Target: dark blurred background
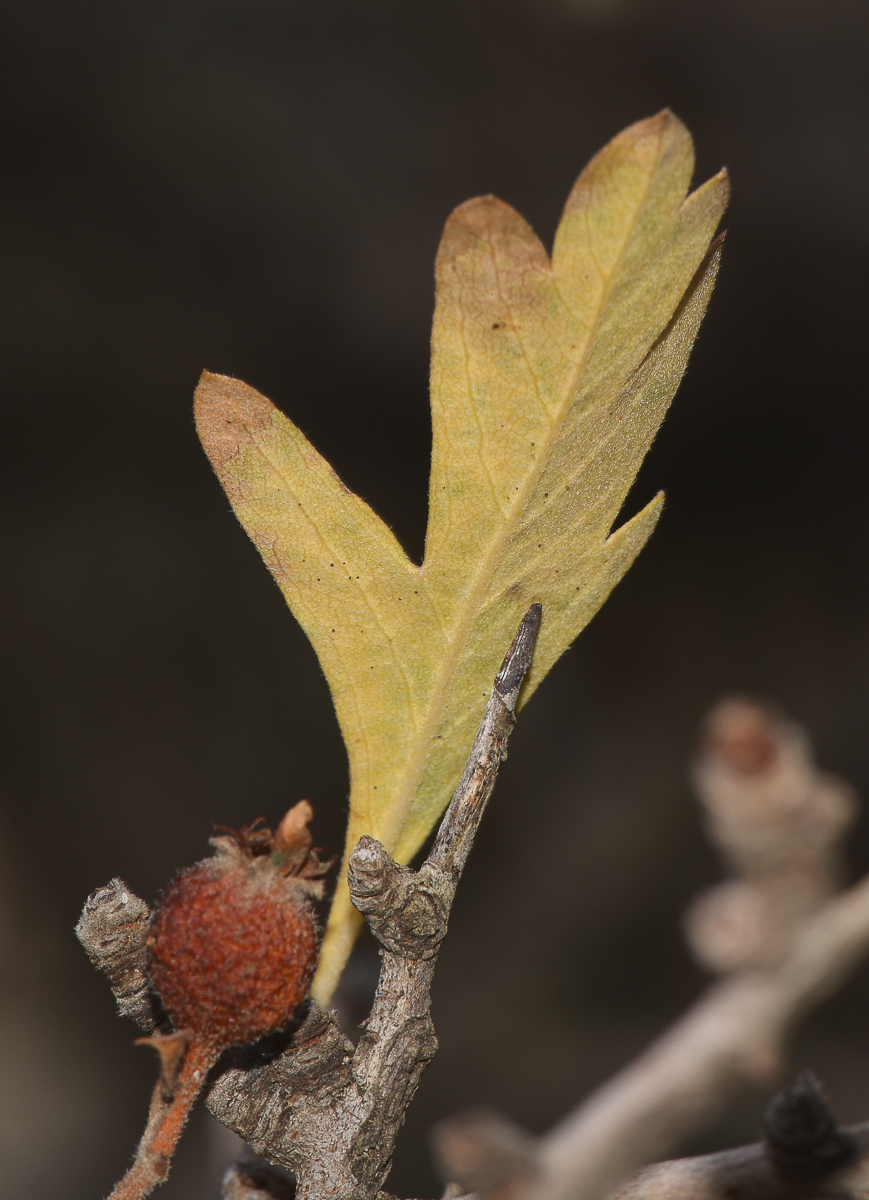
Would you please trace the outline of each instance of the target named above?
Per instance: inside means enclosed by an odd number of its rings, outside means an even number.
[[[423,547],[429,431],[427,380],[433,258],[446,213],[472,194],[493,191],[517,207],[549,244],[568,188],[589,155],[626,124],[670,105],[696,136],[699,179],[728,164],[735,178],[724,271],[685,383],[629,501],[635,509],[664,485],[669,505],[649,548],[525,713],[459,898],[438,974],[435,1016],[442,1047],[411,1110],[391,1184],[402,1195],[438,1195],[424,1133],[439,1115],[482,1102],[542,1130],[664,1028],[705,984],[683,945],[678,921],[690,895],[719,874],[686,780],[698,722],[713,700],[734,689],[778,700],[813,732],[821,761],[869,793],[869,588],[865,332],[869,310],[869,9],[864,0],[144,0],[6,0],[0,15],[0,227],[3,247],[2,320],[0,866],[0,1195],[14,1199],[94,1200],[124,1171],[141,1129],[155,1069],[79,949],[71,931],[86,894],[116,873],[150,900],[176,869],[202,856],[212,820],[236,825],[311,797],[319,843],[339,851],[346,791],[344,755],[316,659],[230,511],[194,436],[190,397],[202,367],[244,378],[284,408],[418,558]],[[803,1027],[793,1058],[821,1075],[842,1119],[869,1117],[869,971],[864,971]],[[202,1111],[186,1136],[165,1200],[212,1200],[229,1145]],[[754,1139],[764,1096],[746,1095],[692,1149]],[[863,819],[850,846],[853,871],[869,868],[869,824]],[[372,978],[372,948],[362,946],[353,971],[359,998]]]

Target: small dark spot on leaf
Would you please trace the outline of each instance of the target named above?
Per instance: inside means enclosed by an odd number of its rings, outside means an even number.
[[[497,322],[492,325],[492,329],[495,330],[500,328],[500,323]]]

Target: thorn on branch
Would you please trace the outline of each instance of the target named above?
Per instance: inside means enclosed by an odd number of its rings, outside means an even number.
[[[514,713],[522,685],[530,667],[542,618],[542,604],[534,603],[529,609],[522,621],[512,644],[496,677],[494,689],[509,710]]]
[[[515,722],[515,710],[521,688],[530,666],[542,618],[542,606],[534,603],[525,615],[497,676],[473,746],[460,781],[440,824],[427,863],[452,872],[457,880],[465,865],[486,803],[492,791],[500,764],[506,757],[507,744]]]

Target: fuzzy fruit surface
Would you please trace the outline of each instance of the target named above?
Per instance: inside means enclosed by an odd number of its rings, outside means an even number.
[[[285,1027],[308,992],[317,959],[317,932],[305,887],[300,880],[283,875],[269,857],[250,858],[230,848],[185,870],[170,884],[152,918],[148,941],[150,981],[177,1029],[191,1031],[199,1040],[222,1046],[251,1042]]]

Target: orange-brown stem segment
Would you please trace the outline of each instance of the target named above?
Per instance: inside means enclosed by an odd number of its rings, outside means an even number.
[[[147,1125],[132,1167],[112,1191],[108,1200],[141,1200],[168,1177],[172,1156],[192,1108],[204,1085],[207,1075],[220,1053],[220,1047],[192,1039],[176,1078],[173,1095],[167,1099],[164,1072],[155,1084]]]

